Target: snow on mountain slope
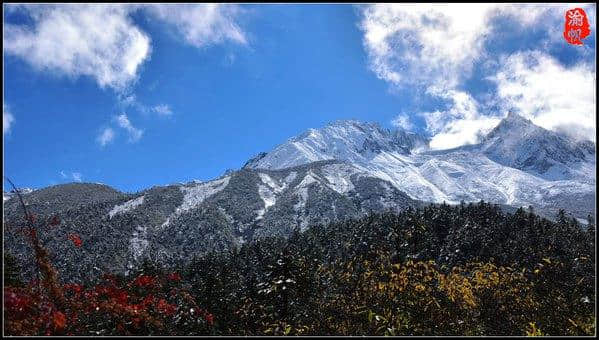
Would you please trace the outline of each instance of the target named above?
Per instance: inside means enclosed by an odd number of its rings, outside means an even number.
[[[571,165],[591,162],[595,164],[594,158],[595,154],[594,150],[588,147],[588,143],[582,143],[571,140],[552,131],[549,131],[535,125],[530,121],[516,114],[510,113],[501,123],[489,133],[480,145],[480,149],[486,156],[500,164],[534,173],[549,180],[563,180],[579,175],[589,175],[587,171],[580,172],[573,169]]]
[[[267,154],[261,154],[248,162],[245,167],[250,168],[279,169],[291,167],[316,161],[337,159],[358,163],[375,156],[382,151],[394,151],[405,154],[409,154],[411,149],[424,147],[429,140],[421,136],[403,131],[389,131],[374,123],[363,123],[353,120],[334,122],[321,129],[311,129],[300,135],[290,139],[285,143],[280,145]]]
[[[192,209],[202,203],[207,198],[223,190],[229,183],[230,176],[225,176],[223,178],[211,181],[199,183],[193,182],[194,184],[190,186],[181,186],[180,189],[184,192],[183,204],[177,208],[173,214],[170,215],[162,225],[163,228],[168,225],[172,219],[184,212]]]
[[[340,160],[346,162],[363,175],[385,180],[414,199],[426,201],[455,203],[482,200],[509,205],[562,206],[577,204],[595,193],[596,160],[593,142],[577,142],[537,126],[516,114],[510,114],[477,145],[470,145],[448,150],[427,150],[428,138],[401,130],[389,131],[371,123],[362,123],[353,120],[336,122],[319,129],[310,129],[306,133],[290,139],[270,152],[263,153],[246,163],[246,168],[261,169],[282,169],[321,160]],[[341,193],[351,186],[348,174],[335,170],[328,174],[332,186]],[[302,198],[296,208],[301,208],[307,192],[300,186],[299,193]],[[316,179],[312,174],[303,179],[304,187]]]
[[[111,218],[118,213],[122,213],[130,210],[144,203],[144,197],[143,195],[141,196],[126,202],[120,205],[115,206],[108,214],[110,219]]]

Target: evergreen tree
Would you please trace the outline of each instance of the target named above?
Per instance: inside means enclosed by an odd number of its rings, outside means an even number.
[[[21,269],[17,262],[16,258],[11,254],[7,252],[4,252],[4,272],[3,270],[4,278],[4,286],[9,286],[18,287],[22,286],[22,282],[20,276]]]

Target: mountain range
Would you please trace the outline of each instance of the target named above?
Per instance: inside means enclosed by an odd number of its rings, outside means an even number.
[[[400,129],[390,130],[375,124],[351,120],[337,121],[319,129],[312,129],[248,160],[241,169],[227,172],[214,180],[153,187],[134,194],[124,193],[103,184],[71,183],[22,193],[28,207],[42,219],[57,214],[61,224],[40,234],[61,271],[67,271],[71,277],[85,279],[106,271],[125,273],[148,258],[167,265],[175,265],[207,250],[226,250],[262,237],[289,234],[295,229],[303,230],[309,226],[363,216],[371,212],[394,211],[436,203],[456,204],[484,200],[511,209],[522,206],[534,208],[537,213],[552,217],[560,208],[581,219],[595,215],[595,173],[596,159],[595,142],[576,141],[555,132],[544,129],[516,114],[510,114],[476,144],[445,150],[432,150],[426,136]],[[32,263],[31,253],[23,236],[17,232],[5,233],[5,246],[24,263]],[[24,223],[19,203],[13,194],[4,193],[5,224],[16,228]],[[77,233],[84,242],[78,250],[66,241],[66,233]]]

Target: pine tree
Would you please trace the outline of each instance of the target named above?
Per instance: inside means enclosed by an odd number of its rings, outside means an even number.
[[[22,282],[20,276],[21,269],[17,262],[16,258],[8,252],[4,252],[4,286],[10,286],[17,287],[22,286]]]

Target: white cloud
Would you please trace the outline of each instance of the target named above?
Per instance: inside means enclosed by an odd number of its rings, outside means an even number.
[[[196,47],[200,47],[230,41],[241,44],[247,44],[246,36],[236,22],[240,9],[236,5],[216,4],[158,4],[147,7],[150,13],[159,19],[174,26],[179,34],[183,37],[186,42]]]
[[[82,76],[92,77],[102,88],[107,87],[122,91],[138,79],[141,66],[151,55],[151,40],[148,34],[143,31],[133,22],[131,14],[139,10],[173,26],[186,42],[194,46],[199,47],[231,41],[241,44],[247,44],[246,35],[236,22],[240,13],[239,7],[235,5],[203,4],[151,4],[145,5],[101,4],[78,4],[36,5],[5,5],[6,11],[12,13],[26,13],[31,19],[32,25],[4,23],[3,45],[5,53],[22,58],[36,69],[43,71],[49,71],[75,78]]]
[[[438,89],[448,89],[455,88],[463,78],[469,75],[475,62],[485,56],[484,45],[485,39],[493,32],[492,20],[499,17],[507,17],[524,26],[538,25],[540,17],[553,7],[545,5],[527,5],[467,3],[468,4],[378,4],[361,7],[361,19],[360,26],[364,33],[363,43],[369,58],[370,67],[380,79],[387,81],[397,86],[406,85],[421,85],[427,88],[433,85]]]
[[[529,51],[516,53],[502,60],[501,66],[496,75],[489,78],[497,84],[497,95],[504,111],[514,109],[534,123],[547,129],[564,132],[578,139],[584,139],[595,140],[595,111],[596,107],[595,86],[595,71],[593,67],[584,63],[580,63],[570,67],[565,67],[554,58],[539,51]]]
[[[7,134],[10,133],[10,130],[15,121],[14,115],[10,112],[10,110],[7,105],[3,102],[3,134]]]
[[[449,149],[468,144],[475,144],[480,142],[480,138],[489,132],[500,122],[500,118],[485,116],[481,115],[473,119],[458,119],[449,121],[443,128],[441,131],[433,136],[430,142],[431,149]]]
[[[124,129],[129,133],[129,141],[131,142],[135,142],[139,140],[142,136],[143,134],[143,130],[134,127],[129,120],[125,113],[122,114],[116,117],[116,121],[119,126]]]
[[[72,175],[73,180],[77,182],[81,182],[82,180],[82,174],[78,172],[73,172]]]
[[[468,70],[470,61],[480,53],[483,41],[477,38],[488,29],[485,23],[485,13],[491,5],[477,4],[460,5],[386,4],[379,4],[363,7],[361,27],[364,32],[363,42],[370,60],[370,67],[378,77],[395,85],[429,83],[434,80],[446,82],[448,86],[456,86],[458,70]]]
[[[118,98],[119,102],[122,106],[123,108],[132,107],[140,112],[145,113],[149,111],[148,107],[139,101],[138,100],[135,94],[128,94],[124,95],[119,95]]]
[[[61,170],[60,172],[59,172],[62,178],[67,178],[68,177],[65,172]]]
[[[109,143],[113,140],[115,135],[113,129],[109,127],[105,127],[102,131],[96,140],[102,146],[104,146]]]
[[[4,49],[5,53],[20,57],[37,69],[52,71],[73,77],[90,76],[102,87],[108,87],[121,90],[137,79],[140,66],[149,56],[151,51],[150,37],[133,24],[129,16],[130,7],[119,5],[104,4],[98,5],[33,5],[23,6],[34,21],[32,26],[4,23]]]
[[[401,128],[408,131],[412,131],[414,127],[414,125],[411,121],[410,116],[404,113],[401,113],[392,120],[392,125],[396,127]]]
[[[571,4],[385,4],[361,6],[360,28],[363,32],[363,44],[369,60],[369,66],[379,79],[386,81],[395,89],[409,89],[415,91],[417,96],[426,94],[449,104],[446,108],[420,113],[427,124],[427,129],[432,135],[431,146],[435,148],[446,148],[477,142],[480,135],[493,128],[508,108],[501,107],[504,111],[492,115],[485,109],[508,98],[510,106],[518,107],[525,111],[541,112],[540,103],[545,103],[542,109],[543,114],[534,114],[533,122],[545,127],[563,131],[577,131],[578,135],[594,136],[595,124],[588,108],[595,106],[594,89],[594,72],[583,66],[570,70],[564,69],[559,63],[542,60],[542,65],[533,69],[517,68],[519,59],[503,66],[503,75],[507,78],[513,71],[518,72],[518,80],[496,78],[501,95],[487,94],[481,95],[483,102],[479,103],[464,88],[464,81],[469,79],[476,64],[483,65],[483,72],[495,72],[500,62],[485,50],[485,42],[502,28],[495,19],[508,17],[513,25],[520,25],[523,30],[540,30],[553,38],[539,44],[546,47],[551,44],[563,43],[562,33],[565,10],[571,8]],[[595,5],[579,5],[585,9],[590,20],[595,17]],[[577,106],[579,113],[557,119],[558,112],[572,112]],[[557,93],[556,88],[565,88],[571,84],[577,92],[565,91]],[[397,117],[391,124],[401,125],[405,118]],[[567,96],[580,97],[570,101]],[[560,76],[565,76],[565,82],[560,82]],[[518,91],[524,91],[519,97]]]
[[[160,104],[150,107],[140,102],[134,94],[130,94],[126,95],[119,95],[119,101],[123,108],[132,107],[142,113],[146,114],[152,112],[156,113],[161,116],[170,116],[173,114],[172,110],[168,104]]]
[[[173,113],[169,106],[166,104],[161,104],[153,107],[152,110],[153,111],[162,116],[169,116]]]
[[[499,123],[500,117],[485,116],[479,112],[479,103],[467,93],[462,91],[450,90],[446,92],[434,94],[450,102],[448,109],[442,111],[438,110],[431,112],[421,112],[420,114],[426,122],[428,131],[433,135],[430,142],[431,149],[447,149],[457,147],[466,144],[474,144],[480,141],[480,137],[486,134]]]

